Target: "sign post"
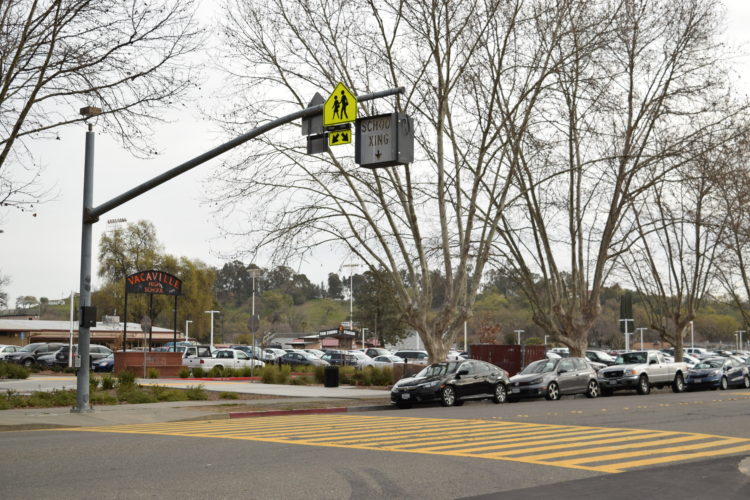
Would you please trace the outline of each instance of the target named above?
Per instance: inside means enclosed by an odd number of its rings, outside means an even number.
[[[356,125],[357,135],[355,145],[355,162],[363,167],[373,169],[411,163],[414,158],[414,132],[412,119],[404,113],[393,113],[357,119]]]

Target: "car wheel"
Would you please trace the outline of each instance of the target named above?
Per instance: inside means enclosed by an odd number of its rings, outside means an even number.
[[[441,405],[445,407],[449,407],[454,405],[456,401],[455,390],[451,385],[445,387],[441,390],[440,397],[440,401]]]
[[[672,391],[675,393],[680,393],[684,391],[685,389],[684,379],[681,373],[677,373],[679,374],[676,374],[675,378],[672,384]]]
[[[638,382],[637,390],[638,394],[644,395],[648,395],[650,392],[650,386],[648,378],[646,375],[641,375]]]
[[[719,388],[722,390],[726,390],[728,387],[728,381],[726,377],[722,377],[721,379]]]
[[[27,368],[31,368],[34,362],[33,359],[29,358],[26,358],[22,363],[23,366]]]
[[[743,385],[745,389],[750,389],[750,376],[746,375],[745,375],[743,379]]]
[[[545,397],[548,400],[559,400],[560,398],[559,386],[556,382],[552,382],[548,385]]]
[[[595,380],[591,380],[588,385],[586,395],[589,398],[595,398],[599,396],[600,390],[598,384]]]
[[[500,404],[506,402],[507,398],[507,389],[503,383],[498,383],[495,387],[494,393],[492,399],[493,403]]]

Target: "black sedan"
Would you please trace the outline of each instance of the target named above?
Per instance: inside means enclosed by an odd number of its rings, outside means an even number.
[[[276,360],[277,363],[282,364],[294,365],[313,366],[327,366],[329,363],[309,353],[303,351],[299,352],[295,351],[296,352],[287,353]]]
[[[720,389],[724,390],[731,386],[750,388],[750,375],[748,372],[748,366],[732,358],[715,357],[705,359],[698,363],[689,369],[686,381],[686,391],[702,388]]]
[[[510,401],[525,397],[544,397],[549,400],[558,400],[564,394],[584,394],[591,399],[600,396],[600,390],[597,380],[597,373],[585,358],[569,357],[558,359],[545,359],[533,362],[516,375],[510,378]]]
[[[507,396],[508,374],[503,369],[486,362],[475,360],[462,360],[460,361],[449,361],[431,364],[412,377],[402,379],[395,384],[391,391],[391,401],[400,408],[409,408],[415,402],[438,401],[444,406],[459,406],[469,399],[490,399],[497,404],[505,402]]]

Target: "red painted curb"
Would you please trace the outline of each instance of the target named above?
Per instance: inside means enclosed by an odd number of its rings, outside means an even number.
[[[272,410],[248,412],[237,412],[229,413],[229,418],[246,418],[270,416],[292,415],[305,414],[330,413],[342,413],[350,411],[347,407],[341,407],[337,408],[302,409],[296,410]]]

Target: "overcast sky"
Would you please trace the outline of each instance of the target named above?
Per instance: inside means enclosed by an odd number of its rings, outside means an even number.
[[[34,152],[45,168],[42,176],[46,187],[52,187],[57,194],[55,199],[38,207],[36,217],[13,210],[6,213],[0,227],[0,272],[12,280],[7,290],[11,307],[15,305],[16,297],[24,295],[57,299],[67,296],[79,287],[82,190],[85,126],[81,124],[60,130],[60,140],[38,141],[34,146]],[[96,275],[98,244],[101,234],[108,229],[107,219],[125,218],[131,223],[145,218],[155,225],[158,238],[167,253],[201,260],[210,265],[221,267],[225,260],[222,256],[233,251],[233,243],[222,238],[209,207],[205,202],[204,189],[210,181],[208,173],[220,161],[216,159],[193,170],[106,214],[94,227],[94,263],[92,271]],[[133,158],[113,140],[104,135],[96,135],[94,206],[98,205],[184,161],[200,154],[224,141],[208,121],[203,120],[194,110],[173,116],[174,122],[158,128],[154,141],[160,154],[155,159],[146,161]],[[728,8],[727,38],[734,43],[748,43],[750,39],[750,0],[725,1]],[[312,259],[296,267],[315,283],[325,280],[328,272],[341,272],[340,263],[328,256],[324,259]],[[743,73],[744,88],[750,88],[750,58],[736,61],[738,71]],[[205,95],[196,97],[206,103],[211,88],[204,86]],[[324,96],[333,89],[321,89]],[[100,280],[94,278],[95,289]],[[256,263],[265,267],[265,261]]]

